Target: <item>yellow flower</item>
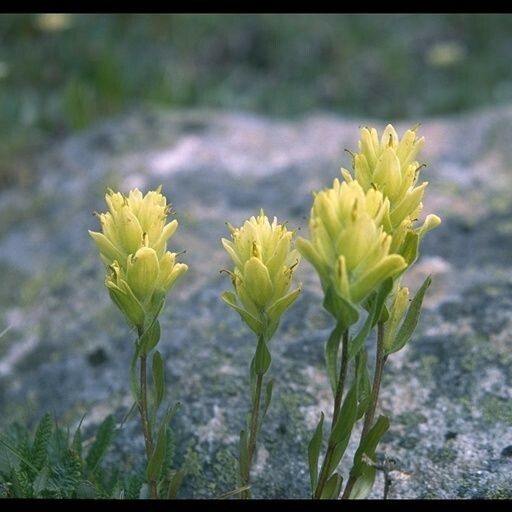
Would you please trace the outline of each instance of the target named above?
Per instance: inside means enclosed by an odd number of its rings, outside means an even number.
[[[398,273],[407,266],[403,257],[390,251],[393,237],[385,232],[383,225],[389,213],[389,201],[381,192],[371,188],[366,193],[356,180],[341,183],[335,178],[332,188],[322,190],[315,195],[309,222],[310,240],[299,238],[297,244],[298,251],[315,267],[319,275],[325,292],[332,288],[338,296],[352,304],[360,303],[385,279]]]
[[[146,321],[152,321],[155,311],[159,310],[160,303],[179,277],[188,269],[187,265],[175,262],[176,253],[167,252],[167,242],[177,229],[178,224],[176,220],[166,224],[167,217],[170,211],[170,207],[158,186],[157,190],[148,192],[145,196],[137,189],[131,190],[127,196],[109,189],[105,197],[109,212],[97,214],[101,224],[102,232],[89,231],[90,236],[94,239],[100,252],[100,258],[110,268],[105,283],[113,300],[132,324],[142,329]]]
[[[415,219],[419,216],[422,206],[422,199],[428,182],[423,182],[417,186],[420,171],[422,167],[416,159],[425,142],[424,137],[417,138],[415,130],[407,130],[400,140],[393,126],[388,124],[379,140],[377,129],[364,127],[360,130],[359,153],[355,154],[353,162],[355,179],[359,182],[365,191],[373,187],[383,192],[390,202],[390,222],[393,229],[397,227],[407,218]],[[342,169],[343,175],[348,182],[353,179],[349,171]]]
[[[274,332],[284,311],[295,301],[300,292],[300,287],[288,292],[291,282],[294,270],[300,259],[298,252],[291,248],[293,232],[287,230],[285,225],[278,224],[276,217],[271,224],[262,209],[258,217],[253,216],[239,228],[234,228],[228,224],[233,240],[221,239],[223,246],[233,260],[234,268],[230,273],[235,292],[223,292],[222,299],[238,312],[251,329],[259,335],[266,334],[267,338]]]

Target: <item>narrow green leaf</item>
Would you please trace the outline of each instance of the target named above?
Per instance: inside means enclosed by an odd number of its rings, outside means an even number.
[[[321,446],[323,438],[323,431],[324,413],[322,412],[319,422],[316,428],[313,436],[308,446],[308,455],[310,476],[312,495],[316,488],[317,483],[318,479],[318,462],[320,451]]]
[[[340,322],[338,322],[330,335],[325,347],[326,368],[333,395],[336,393],[336,390],[338,378],[338,354],[344,327]]]
[[[36,468],[41,469],[47,460],[47,450],[53,428],[53,423],[50,414],[47,412],[41,420],[36,431],[33,445],[31,451],[31,459],[33,464]]]
[[[348,355],[350,360],[361,350],[372,329],[378,321],[386,321],[389,316],[385,303],[393,287],[393,278],[387,278],[382,284],[376,292],[372,293],[365,306],[368,312],[368,315],[363,326],[358,333],[355,338],[352,339],[349,346]]]
[[[265,394],[264,406],[263,404],[262,420],[265,417],[269,407],[272,397],[273,387],[274,383],[274,379],[272,379],[267,383],[266,387]]]
[[[364,441],[357,450],[354,456],[354,464],[351,471],[352,475],[357,477],[362,474],[364,467],[369,465],[364,462],[362,455],[365,454],[369,459],[373,460],[375,456],[375,452],[378,444],[383,435],[386,433],[389,428],[389,419],[386,417],[381,415],[373,426],[369,431]]]
[[[350,499],[365,499],[370,493],[373,487],[376,475],[376,470],[373,466],[365,465],[360,476],[356,480],[350,494]]]
[[[403,348],[411,338],[417,325],[420,315],[421,308],[425,294],[431,283],[431,276],[428,276],[412,300],[400,328],[397,333],[396,337],[388,353],[389,354],[396,352]]]
[[[183,480],[185,476],[185,470],[181,469],[176,471],[172,477],[171,477],[168,489],[167,495],[167,499],[175,499],[181,487]]]
[[[165,456],[167,436],[166,434],[167,424],[164,420],[159,429],[157,437],[157,441],[154,448],[151,456],[148,463],[146,473],[148,481],[157,480],[160,474]]]
[[[152,368],[152,372],[155,391],[155,411],[158,409],[163,399],[165,390],[165,375],[164,377],[165,367],[164,362],[162,356],[158,350],[153,354]]]
[[[343,479],[337,472],[328,479],[325,485],[321,494],[320,499],[337,499],[340,493]]]
[[[86,459],[86,463],[89,470],[94,471],[102,458],[106,452],[107,449],[113,438],[115,427],[115,422],[113,416],[109,414],[99,427],[95,440],[89,450]]]
[[[264,339],[260,335],[258,342],[255,356],[254,361],[254,367],[256,374],[264,375],[268,370],[270,366],[271,362],[271,355],[268,349],[267,344]]]
[[[329,439],[329,443],[335,445],[350,437],[356,419],[357,409],[357,396],[358,398],[357,379],[352,385],[344,400],[336,422],[331,432]]]
[[[370,460],[374,461],[375,457],[376,448],[382,437],[387,431],[389,427],[389,419],[381,415],[375,424],[368,433],[364,441],[358,448],[354,456],[354,462],[350,474],[357,479],[350,494],[350,499],[362,499],[367,497],[371,491],[375,478],[376,470],[372,465],[367,463],[363,458],[363,454],[367,456]]]

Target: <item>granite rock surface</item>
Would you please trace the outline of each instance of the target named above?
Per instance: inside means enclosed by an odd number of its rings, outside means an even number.
[[[175,209],[180,226],[170,245],[191,268],[169,297],[162,319],[161,351],[166,359],[168,398],[183,404],[173,423],[177,464],[185,464],[190,472],[180,496],[198,498],[215,497],[236,487],[237,438],[248,409],[248,366],[255,346],[252,334],[218,296],[231,285],[228,277],[218,271],[231,265],[219,239],[228,235],[226,220],[235,225],[262,209],[306,235],[313,191],[330,184],[341,166],[351,167],[345,148],[356,149],[359,126],[367,124],[383,129],[385,122],[368,119],[349,119],[319,114],[291,121],[262,118],[251,114],[208,111],[147,111],[112,120],[48,147],[35,161],[33,182],[0,191],[0,330],[10,328],[0,339],[0,426],[16,420],[32,425],[47,411],[73,427],[85,413],[84,427],[91,428],[111,412],[120,421],[131,405],[128,370],[135,339],[103,287],[104,270],[86,230],[99,228],[92,212],[104,210],[105,187],[126,191],[136,186],[144,190],[160,185]],[[440,214],[444,223],[425,238],[421,257],[406,281],[415,290],[429,273],[433,279],[418,328],[409,346],[388,359],[379,408],[392,422],[381,446],[381,456],[396,459],[389,498],[512,498],[512,183],[512,107],[440,119],[422,119],[421,134],[427,137],[422,159],[428,164],[422,175],[429,181],[423,212]],[[285,316],[272,342],[274,398],[261,435],[254,473],[255,498],[308,498],[307,446],[321,410],[330,415],[330,392],[324,368],[323,349],[333,323],[322,309],[318,278],[305,260],[296,272],[304,293]],[[117,437],[114,460],[128,468],[142,464],[144,447],[136,417],[127,422]],[[379,474],[371,498],[381,498],[384,478]],[[417,119],[393,124],[401,131],[417,123]],[[346,473],[351,460],[348,456],[341,468]]]

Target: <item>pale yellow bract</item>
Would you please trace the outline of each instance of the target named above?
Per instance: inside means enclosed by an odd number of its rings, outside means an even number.
[[[276,325],[283,312],[293,303],[300,293],[300,286],[288,293],[294,269],[299,262],[300,256],[296,250],[290,248],[294,232],[287,230],[286,225],[278,224],[276,217],[271,224],[262,209],[258,217],[253,216],[239,228],[235,228],[228,224],[231,233],[232,241],[222,238],[223,247],[231,257],[235,266],[232,272],[230,272],[235,292],[224,292],[221,297],[227,304],[234,308],[257,334],[261,334],[269,324]]]
[[[167,242],[179,226],[176,220],[166,224],[170,208],[160,186],[154,191],[149,191],[145,196],[137,188],[130,191],[127,196],[109,189],[105,197],[109,212],[97,214],[101,224],[102,232],[88,231],[97,245],[103,262],[109,269],[105,282],[113,300],[133,324],[138,327],[142,326],[150,308],[154,305],[152,300],[156,293],[164,296],[172,287],[176,281],[188,268],[186,264],[176,262],[176,254],[167,250]]]

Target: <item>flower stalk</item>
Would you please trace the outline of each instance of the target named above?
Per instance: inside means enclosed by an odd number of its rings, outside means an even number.
[[[187,271],[187,265],[176,262],[177,253],[167,252],[167,242],[179,226],[176,220],[166,223],[171,207],[159,188],[144,195],[137,189],[131,190],[127,196],[109,189],[105,197],[109,212],[97,214],[101,225],[101,232],[88,231],[99,249],[101,261],[108,267],[105,283],[112,300],[124,315],[128,323],[138,333],[130,371],[132,394],[140,415],[146,453],[146,475],[150,498],[159,498],[159,482],[166,477],[167,468],[162,467],[166,448],[168,425],[177,406],[169,407],[158,429],[156,424],[159,410],[165,393],[165,367],[161,354],[156,348],[160,338],[160,325],[158,319],[164,305],[166,295],[181,275]],[[148,398],[148,357],[151,353],[152,363],[151,373],[153,377],[152,400],[152,412]],[[173,495],[184,474],[178,470],[170,480],[169,487]],[[139,366],[139,375],[137,383],[137,362]]]
[[[258,217],[252,217],[239,228],[235,228],[228,224],[232,240],[222,239],[222,245],[233,261],[234,267],[232,271],[227,271],[231,278],[234,292],[224,292],[220,297],[239,314],[241,318],[256,335],[257,343],[255,353],[250,366],[250,377],[252,396],[247,428],[240,432],[239,475],[242,499],[249,499],[253,496],[250,487],[252,466],[257,446],[257,437],[271,400],[273,381],[267,382],[265,400],[262,406],[262,398],[264,378],[271,365],[270,341],[277,329],[282,315],[295,301],[300,293],[300,286],[289,292],[294,270],[299,262],[299,253],[291,247],[293,232],[287,230],[286,226],[278,223],[276,217],[271,224],[262,209]]]
[[[431,281],[428,277],[411,301],[408,288],[400,286],[401,278],[418,258],[420,242],[428,231],[438,226],[441,221],[436,215],[428,215],[422,225],[415,226],[423,206],[422,201],[428,182],[417,183],[423,166],[416,159],[424,143],[424,138],[417,139],[415,129],[406,131],[401,140],[392,126],[388,124],[380,140],[375,128],[362,128],[358,154],[353,154],[353,174],[342,168],[343,183],[335,178],[332,187],[315,193],[309,221],[310,239],[299,238],[297,245],[299,251],[317,271],[324,293],[323,307],[334,317],[337,325],[326,344],[326,366],[333,393],[333,416],[326,449],[318,475],[318,466],[323,438],[323,412],[308,448],[312,497],[318,499],[336,499],[340,497],[343,479],[336,470],[351,439],[353,428],[359,420],[363,422],[361,436],[343,498],[365,498],[371,490],[375,476],[375,451],[390,422],[383,416],[375,418],[385,361],[390,354],[403,348],[410,339],[417,324],[424,295]],[[377,331],[376,361],[372,380],[368,369],[366,342],[375,327]],[[367,318],[357,334],[350,336],[350,328],[356,324],[364,311]],[[345,327],[339,362],[340,325]],[[350,386],[344,385],[348,374],[353,375]]]

